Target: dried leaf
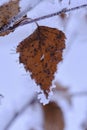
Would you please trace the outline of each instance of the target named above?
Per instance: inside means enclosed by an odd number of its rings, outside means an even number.
[[[42,106],[44,114],[44,124],[45,130],[64,130],[64,121],[63,114],[61,109],[56,103],[52,102],[50,102],[50,103],[44,106]]]
[[[0,7],[0,28],[1,28],[6,25],[7,25],[9,21],[10,21],[12,17],[18,14],[19,10],[19,0],[12,0],[7,3],[1,6]],[[3,14],[3,15],[2,16],[2,14]]]
[[[38,26],[38,27],[34,32],[33,34],[32,34],[27,38],[20,43],[17,48],[17,52],[19,52],[20,53],[19,60],[20,63],[23,63],[26,70],[31,72],[31,76],[33,80],[34,78],[38,86],[39,84],[42,90],[43,88],[44,92],[46,92],[50,90],[50,86],[52,85],[52,81],[54,78],[54,73],[55,73],[57,69],[57,65],[61,60],[62,62],[62,52],[65,47],[65,36],[63,32],[57,29],[43,26]]]
[[[66,17],[66,13],[62,12],[64,13],[62,13],[59,15],[62,20],[65,20],[67,16]]]
[[[60,84],[61,83],[55,82],[56,87],[54,91],[57,93],[58,93],[58,96],[60,94],[68,103],[71,107],[72,104],[72,100],[71,95],[69,91],[69,88]]]

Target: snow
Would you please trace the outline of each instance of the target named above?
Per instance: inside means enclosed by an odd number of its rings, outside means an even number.
[[[12,118],[15,112],[19,112],[24,105],[28,102],[32,100],[36,94],[36,91],[40,92],[40,88],[35,84],[34,80],[31,80],[30,75],[30,74],[26,72],[22,64],[19,64],[18,59],[19,55],[15,53],[16,46],[25,38],[31,34],[35,29],[37,24],[33,23],[32,24],[26,25],[22,27],[17,28],[14,32],[4,37],[0,37],[0,92],[4,97],[1,102],[0,109],[0,130],[4,130],[4,129],[6,125]],[[57,16],[47,19],[38,22],[39,25],[43,25],[52,27],[57,28],[65,32],[67,38],[66,41],[66,48],[63,55],[64,60],[58,66],[58,70],[56,74],[55,75],[55,80],[57,80],[65,86],[69,87],[71,93],[87,91],[87,62],[86,58],[87,54],[87,20],[84,16],[86,13],[86,9],[80,9],[82,10],[75,11],[70,14],[69,12],[67,18],[66,25],[62,23],[60,18]],[[72,107],[69,107],[66,101],[60,96],[58,97],[60,98],[55,97],[56,100],[61,107],[63,111],[66,125],[64,130],[82,130],[81,125],[84,119],[87,112],[87,101],[86,97],[82,96],[73,97],[72,100]],[[49,0],[44,0],[39,3],[40,0],[31,1],[29,0],[26,2],[23,0],[21,0],[20,4],[21,10],[23,10],[28,6],[27,3],[30,2],[30,5],[35,8],[28,12],[28,17],[33,18],[52,13],[57,11],[65,7],[72,7],[83,4],[87,2],[86,0],[79,0],[75,1],[71,0],[71,5],[68,5],[68,1],[63,0],[61,4],[58,4],[58,0],[53,0],[55,1]],[[26,130],[32,128],[34,125],[36,128],[36,130],[43,130],[42,126],[43,122],[42,117],[42,113],[40,105],[37,103],[36,105],[30,106],[24,111],[24,112],[15,122],[10,128],[9,130],[17,130],[21,129],[22,130]],[[44,97],[43,92],[42,95],[39,94],[38,98],[42,100],[40,101],[44,103],[44,104],[48,102]],[[0,0],[0,5],[1,5],[6,2],[8,2],[8,0]],[[51,96],[49,99],[53,97],[54,99],[53,93],[50,93],[50,97]],[[35,6],[37,2],[38,4],[39,5]],[[41,57],[44,58],[44,56]]]
[[[25,0],[21,0],[19,4],[19,5],[21,9],[21,11],[23,11],[28,8],[29,10],[29,8],[33,8],[35,6],[40,2],[43,0],[34,0],[34,2],[33,2],[30,0],[26,0],[26,3]]]
[[[11,0],[0,0],[0,5],[2,5],[10,1]]]

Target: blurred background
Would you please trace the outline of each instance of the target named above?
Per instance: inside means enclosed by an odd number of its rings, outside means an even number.
[[[0,36],[0,94],[2,95],[0,99],[0,130],[58,130],[87,130],[87,57],[86,59],[87,53],[87,8],[82,8],[84,9],[79,9],[71,12],[63,13],[60,15],[52,17],[38,21],[38,24],[51,27],[60,29],[65,33],[66,37],[66,47],[63,53],[63,61],[58,65],[58,69],[55,75],[55,83],[56,87],[53,92],[53,94],[50,100],[50,104],[44,105],[44,100],[40,101],[37,91],[38,91],[38,87],[31,78],[29,72],[25,71],[23,64],[19,64],[19,54],[16,53],[16,48],[22,40],[29,36],[36,28],[36,23],[27,24],[23,26],[19,26],[15,31],[8,34],[4,36]],[[7,14],[5,13],[8,12],[9,18],[18,14],[27,14],[27,17],[33,19],[45,15],[59,11],[64,8],[71,8],[77,6],[84,5],[82,4],[87,4],[87,0],[79,0],[75,1],[71,0],[28,0],[14,0],[16,2],[13,13],[12,10],[14,9],[7,6],[6,8],[2,7],[10,0],[0,0],[0,28],[5,24],[8,22],[6,18]],[[5,17],[5,22],[4,20]]]

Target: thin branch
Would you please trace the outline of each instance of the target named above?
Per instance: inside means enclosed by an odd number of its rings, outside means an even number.
[[[5,25],[2,27],[4,31],[4,29],[5,27],[7,31],[8,30],[10,26],[11,28],[14,24],[15,23],[21,20],[27,13],[28,12],[32,10],[35,6],[38,6],[36,5],[42,1],[40,0],[36,0],[35,3],[34,1],[32,5],[30,2],[28,3],[26,8],[18,13],[18,14],[12,17],[7,25]],[[0,28],[0,30],[1,30],[1,29]]]
[[[69,9],[65,8],[60,11],[46,15],[36,18],[35,18],[31,20],[30,19],[24,20],[24,23],[23,20],[21,25],[21,21],[19,24],[16,25],[15,23],[13,26],[10,26],[9,24],[5,26],[0,29],[0,33],[2,33],[8,30],[13,30],[19,26],[23,26],[23,25],[35,22],[46,19],[52,17],[57,16],[55,15],[60,15],[61,13],[65,13],[77,10],[77,9],[81,9],[87,7],[87,4],[82,4],[84,5],[77,6]],[[23,15],[23,17],[24,17],[24,16]]]
[[[23,106],[19,112],[15,112],[15,113],[12,118],[5,127],[4,130],[9,130],[9,129],[17,119],[19,117],[27,110],[30,105],[32,105],[38,101],[36,99],[38,98],[34,97],[31,101],[29,101]]]
[[[79,97],[82,96],[80,97],[84,96],[82,97],[87,96],[87,91],[83,91],[85,92],[76,92],[69,95],[72,97]]]
[[[2,99],[4,97],[1,93],[0,96]]]
[[[38,102],[37,98],[35,96],[32,100],[32,101],[27,102],[22,108],[19,112],[15,112],[14,116],[12,118],[5,127],[4,130],[8,130],[13,124],[17,119],[19,117],[27,110],[29,106],[34,104],[34,103]],[[87,91],[83,91],[85,92],[77,92],[70,94],[71,99],[72,98],[77,97],[82,97],[87,96]]]
[[[39,17],[29,21],[28,23],[30,23],[38,21],[52,17],[57,16],[55,15],[60,15],[61,13],[65,13],[73,11],[79,9],[87,7],[87,4],[85,4],[80,6],[79,6],[68,9],[65,8],[60,11],[50,14]]]
[[[36,0],[38,1],[33,2],[33,4],[28,3],[27,7],[21,12],[20,12],[15,16],[11,19],[10,23],[15,22],[16,22],[21,19],[21,18],[27,14],[27,12],[31,11],[40,1],[41,3],[41,0]]]

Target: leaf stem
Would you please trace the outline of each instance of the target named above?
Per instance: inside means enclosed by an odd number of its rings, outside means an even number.
[[[67,9],[68,8],[63,8],[63,9],[57,12],[46,15],[36,18],[32,19],[31,20],[27,18],[28,19],[24,20],[24,23],[22,20],[22,24],[20,21],[19,24],[16,25],[15,22],[13,26],[10,26],[10,24],[4,26],[0,29],[0,33],[2,33],[8,30],[13,30],[19,26],[21,26],[31,23],[35,22],[46,19],[52,17],[57,16],[55,15],[60,15],[61,13],[65,13],[77,10],[77,9],[81,9],[87,7],[87,4],[82,4],[84,5],[81,5]],[[23,17],[24,17],[24,16],[23,15]]]

